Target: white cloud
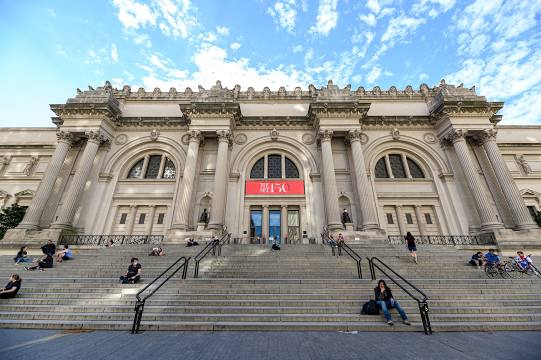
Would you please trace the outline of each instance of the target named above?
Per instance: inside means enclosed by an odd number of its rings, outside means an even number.
[[[507,124],[537,124],[541,123],[541,91],[530,91],[506,104],[500,113],[503,115],[503,119],[502,123]]]
[[[292,48],[292,52],[294,53],[298,53],[303,51],[303,46],[299,44],[300,45],[297,45]]]
[[[437,16],[441,13],[445,13],[455,5],[456,0],[420,0],[412,6],[412,13],[418,16],[422,15],[426,13],[433,18]]]
[[[296,19],[297,13],[297,5],[295,0],[276,0],[273,7],[268,7],[267,12],[274,20],[279,26],[285,29],[290,32],[292,32],[295,26]]]
[[[230,32],[230,29],[224,26],[217,26],[216,29],[217,33],[223,36],[228,36]]]
[[[63,47],[59,44],[57,44],[56,47],[56,54],[67,57],[67,53],[64,51]]]
[[[419,82],[424,82],[429,79],[429,78],[428,74],[424,73],[421,73],[419,76]]]
[[[377,22],[377,20],[374,14],[371,13],[367,15],[361,15],[359,16],[360,20],[364,22],[369,26],[375,26]]]
[[[231,44],[230,47],[232,50],[236,50],[240,48],[241,46],[241,44],[237,42],[235,42]]]
[[[324,36],[328,35],[329,32],[336,27],[339,14],[338,15],[337,6],[338,0],[320,0],[318,9],[318,13],[316,19],[316,24],[310,27],[309,31],[315,34],[319,34]]]
[[[137,29],[141,26],[144,26],[148,24],[153,25],[156,23],[156,14],[152,12],[149,6],[145,4],[138,3],[137,1],[127,0],[113,0],[113,4],[118,8],[118,13],[117,15],[120,21],[126,29],[133,28]]]
[[[380,66],[376,65],[377,66],[374,66],[368,74],[366,78],[369,85],[373,84],[376,80],[380,77],[382,70]]]
[[[56,18],[57,16],[55,11],[53,10],[55,9],[48,8],[47,10],[51,17]]]
[[[366,3],[366,7],[376,14],[378,14],[380,10],[381,7],[378,1],[379,0],[368,0]]]
[[[402,14],[402,16],[396,17],[391,19],[385,32],[381,38],[381,42],[387,42],[389,46],[393,46],[395,42],[405,39],[409,35],[415,31],[418,27],[426,22],[423,18],[414,18],[408,17]]]
[[[118,51],[116,46],[113,42],[111,49],[111,58],[113,63],[117,63],[118,61]]]

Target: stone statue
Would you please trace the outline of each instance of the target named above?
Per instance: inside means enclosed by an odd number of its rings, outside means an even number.
[[[200,219],[199,217],[199,222],[202,223],[203,223],[207,224],[208,222],[208,213],[206,207],[201,214]]]
[[[530,174],[532,171],[532,170],[526,159],[525,160],[524,155],[518,155],[517,158],[517,162],[518,164],[526,175]]]
[[[36,156],[32,156],[31,158],[23,170],[23,172],[26,176],[30,176],[33,169],[37,164],[39,162],[39,158]]]
[[[351,219],[347,210],[347,209],[344,208],[343,210],[342,217],[342,223],[344,224],[348,223],[352,223]]]

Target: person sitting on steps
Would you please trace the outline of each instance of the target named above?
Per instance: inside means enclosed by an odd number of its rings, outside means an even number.
[[[0,298],[4,299],[13,298],[14,298],[21,287],[22,280],[18,274],[12,274],[9,281],[5,287],[4,288],[0,288]]]
[[[46,254],[39,260],[37,265],[31,266],[30,267],[26,266],[24,270],[37,270],[42,271],[46,268],[52,268],[54,260],[51,254]]]
[[[407,247],[409,251],[415,262],[416,263],[418,263],[417,252],[416,254],[417,249],[416,248],[415,239],[411,232],[407,232],[405,239],[407,243]]]
[[[56,251],[56,247],[51,240],[48,240],[47,244],[43,245],[41,248],[42,251],[44,255],[48,255],[54,256],[54,255]]]
[[[26,246],[22,246],[14,259],[14,260],[16,264],[23,263],[31,263],[32,261],[33,260],[28,257],[27,256],[27,248]]]
[[[489,250],[484,256],[485,261],[487,266],[493,266],[498,265],[500,261],[499,257],[495,254],[495,250],[493,249],[489,249]]]
[[[411,325],[405,312],[401,307],[398,301],[395,300],[391,291],[389,287],[387,287],[385,281],[381,279],[378,282],[378,286],[374,288],[375,300],[378,305],[378,307],[382,310],[387,321],[387,324],[391,326],[394,325],[389,309],[396,308],[400,315],[405,325]]]
[[[200,244],[197,242],[192,238],[190,238],[187,243],[186,246],[187,247],[197,246]]]
[[[125,275],[121,276],[120,277],[120,281],[124,284],[129,284],[129,283],[133,284],[139,281],[140,280],[141,270],[141,264],[139,264],[138,259],[139,258],[132,258],[129,265],[128,270]]]
[[[149,256],[165,256],[165,254],[164,250],[160,247],[155,247],[157,248],[153,248],[152,250],[149,254]]]
[[[476,266],[480,269],[482,268],[483,264],[483,255],[481,251],[479,251],[472,255],[472,256],[469,262],[470,265],[475,266]]]
[[[73,253],[71,249],[70,250],[68,245],[64,245],[64,249],[56,254],[56,262],[61,262],[64,260],[69,260],[73,259]]]

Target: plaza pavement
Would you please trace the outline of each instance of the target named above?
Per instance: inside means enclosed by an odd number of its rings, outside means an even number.
[[[541,332],[531,332],[439,333],[429,336],[419,333],[388,333],[366,332],[353,333],[323,332],[150,332],[134,335],[124,332],[103,331],[87,332],[70,332],[50,330],[30,330],[0,329],[0,360],[92,359],[152,359],[180,359],[215,360],[234,359],[250,360],[269,359],[290,360],[335,359],[346,360],[375,359],[379,360],[390,359],[431,359],[446,360],[457,359],[528,360],[541,359]]]

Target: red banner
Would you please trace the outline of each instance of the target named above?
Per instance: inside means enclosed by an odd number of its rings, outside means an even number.
[[[246,195],[304,195],[304,180],[250,180],[246,182]]]

